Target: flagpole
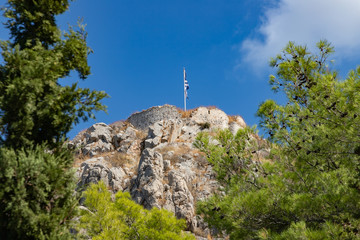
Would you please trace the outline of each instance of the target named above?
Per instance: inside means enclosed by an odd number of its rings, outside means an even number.
[[[183,82],[184,80],[184,88],[183,86],[184,92],[184,111],[186,111],[186,88],[185,83],[186,77],[185,66],[183,72],[184,77]]]

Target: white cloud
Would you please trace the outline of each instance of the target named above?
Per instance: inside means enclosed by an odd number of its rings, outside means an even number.
[[[263,38],[262,40],[255,38],[249,38],[244,40],[241,45],[241,51],[243,55],[242,61],[258,68],[267,66],[269,59],[279,53],[289,41],[294,41],[298,44],[306,44],[310,47],[315,45],[320,39],[326,39],[332,43],[339,56],[348,57],[352,57],[359,55],[360,47],[360,0],[280,0],[276,7],[265,10],[264,22],[256,32],[261,34]]]

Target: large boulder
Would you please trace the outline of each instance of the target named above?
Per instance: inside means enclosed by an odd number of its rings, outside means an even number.
[[[194,199],[191,193],[185,180],[185,176],[180,172],[175,170],[171,170],[168,175],[168,178],[171,194],[169,192],[168,196],[173,196],[166,199],[165,208],[170,210],[173,209],[175,214],[178,218],[182,218],[186,220],[189,230],[194,230],[196,227],[195,209],[194,204]]]
[[[136,178],[132,184],[131,191],[132,198],[138,203],[143,205],[145,208],[150,209],[154,207],[162,208],[160,202],[163,197],[164,188],[163,179],[163,159],[161,154],[147,147],[143,152],[140,161],[138,169],[138,174]]]
[[[149,148],[147,147],[153,148],[161,143],[172,143],[174,142],[180,137],[183,124],[183,122],[179,119],[168,119],[170,120],[165,120],[159,121],[155,123],[149,127],[147,139],[145,141],[145,148]]]
[[[228,128],[229,119],[227,115],[222,111],[220,109],[214,108],[198,107],[191,115],[191,120],[195,122],[196,124],[204,126],[205,124],[209,124],[210,126],[209,127],[213,129],[223,129]]]
[[[113,140],[114,145],[116,150],[120,152],[132,155],[139,155],[140,153],[140,144],[142,140],[139,136],[141,135],[139,130],[137,130],[130,125],[125,128],[125,129],[114,135]]]
[[[86,141],[88,144],[94,142],[101,141],[107,143],[111,143],[112,141],[112,128],[107,125],[108,124],[102,123],[97,123],[88,128],[87,131],[85,133]]]
[[[179,139],[184,142],[187,142],[192,143],[195,139],[198,133],[203,130],[201,126],[197,124],[193,124],[195,123],[191,121],[187,121],[187,122],[181,129],[181,133]]]
[[[90,183],[96,183],[101,180],[105,183],[107,187],[111,189],[113,192],[122,191],[124,187],[123,183],[127,176],[123,169],[120,167],[113,167],[102,157],[97,158],[92,158],[87,160],[81,164],[76,174],[79,180],[77,185],[78,189],[83,189],[87,187]]]
[[[113,131],[111,127],[104,123],[96,123],[86,130],[82,132],[75,137],[73,141],[69,142],[68,147],[76,149],[76,152],[85,155],[92,157],[100,153],[114,151],[114,147],[112,142],[113,136]]]

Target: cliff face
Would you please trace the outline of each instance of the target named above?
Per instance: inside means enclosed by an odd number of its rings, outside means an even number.
[[[211,167],[208,163],[203,154],[193,147],[193,142],[199,132],[229,128],[234,134],[239,129],[247,126],[241,116],[229,117],[219,109],[202,107],[185,112],[179,111],[175,106],[165,105],[148,109],[132,115],[125,121],[107,125],[103,123],[98,123],[77,135],[68,145],[77,151],[77,159],[76,164],[79,189],[89,183],[103,180],[113,192],[120,191],[129,191],[134,201],[149,209],[153,207],[164,208],[173,212],[177,217],[186,219],[189,230],[199,236],[206,237],[210,232],[203,220],[195,214],[196,202],[206,198],[219,188]]]

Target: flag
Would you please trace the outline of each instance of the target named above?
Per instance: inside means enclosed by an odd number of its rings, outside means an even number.
[[[186,77],[186,73],[184,68],[184,91],[186,99],[188,99],[187,90],[189,89],[189,85],[187,80]]]

